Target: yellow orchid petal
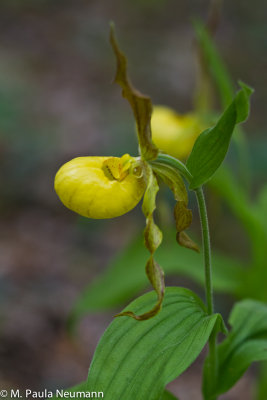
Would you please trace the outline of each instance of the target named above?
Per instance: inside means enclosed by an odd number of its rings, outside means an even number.
[[[160,106],[155,106],[153,110],[151,122],[152,136],[153,141],[159,149],[179,159],[184,159],[188,157],[196,139],[205,128],[203,124],[195,114],[191,113],[183,115],[178,114],[168,107]]]
[[[138,165],[136,159],[125,154],[122,158],[114,157],[79,157],[72,160],[63,165],[56,174],[55,181],[55,190],[60,199],[65,206],[83,216],[90,218],[98,219],[113,218],[125,214],[136,206],[143,196],[145,188],[145,179],[139,172],[136,176],[135,171]]]

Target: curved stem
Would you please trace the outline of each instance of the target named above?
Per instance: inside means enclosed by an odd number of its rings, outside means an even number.
[[[150,161],[150,163],[153,167],[153,164],[157,165],[158,164],[162,164],[167,165],[176,169],[186,178],[189,183],[191,182],[192,178],[192,176],[190,172],[184,164],[179,160],[169,155],[161,153],[160,152],[156,160]]]
[[[204,253],[205,277],[205,282],[207,310],[209,315],[212,315],[214,311],[213,298],[212,280],[211,257],[210,239],[207,213],[205,200],[203,190],[201,186],[195,190],[198,203],[200,219],[201,220],[202,232],[203,247]],[[211,388],[216,385],[217,377],[217,335],[216,331],[213,331],[209,339],[209,384]],[[216,400],[216,397],[214,397],[209,400]]]

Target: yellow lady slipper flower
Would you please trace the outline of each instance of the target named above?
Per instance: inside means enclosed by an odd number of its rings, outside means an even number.
[[[151,121],[152,139],[157,147],[168,154],[180,159],[184,159],[188,157],[196,139],[205,128],[197,115],[190,113],[183,115],[179,115],[168,107],[160,106],[154,106]]]
[[[60,199],[65,206],[81,215],[89,218],[100,219],[117,217],[126,213],[135,207],[142,197],[146,186],[142,171],[141,161],[126,154],[122,157],[79,157],[72,160],[63,165],[56,174],[55,181],[55,190]]]

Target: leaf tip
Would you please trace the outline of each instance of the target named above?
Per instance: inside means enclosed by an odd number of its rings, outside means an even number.
[[[161,304],[157,304],[153,309],[145,313],[140,315],[136,315],[134,312],[130,311],[121,312],[121,313],[115,315],[114,318],[126,316],[134,319],[138,321],[143,321],[148,320],[152,318],[157,315],[160,311],[162,307],[162,305]]]
[[[238,84],[241,88],[242,89],[243,89],[248,97],[253,94],[255,90],[253,90],[255,89],[245,83],[241,80],[238,80]]]
[[[139,316],[130,311],[127,311],[119,313],[115,315],[114,314],[114,318],[121,317],[125,316],[130,317],[136,320],[140,320]]]
[[[110,30],[114,31],[115,29],[115,24],[113,20],[110,20],[109,22]]]
[[[189,249],[193,250],[198,253],[200,253],[200,249],[198,245],[183,231],[179,232],[177,232],[176,237],[178,244]]]

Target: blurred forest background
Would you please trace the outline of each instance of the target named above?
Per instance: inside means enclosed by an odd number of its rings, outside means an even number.
[[[137,154],[137,141],[135,137],[133,116],[128,104],[121,96],[120,87],[111,84],[115,70],[115,60],[108,41],[109,21],[114,20],[119,41],[129,59],[130,75],[136,87],[151,97],[154,104],[165,104],[182,113],[190,112],[196,80],[196,56],[192,18],[207,19],[209,0],[176,1],[172,0],[115,0],[111,1],[81,0],[1,0],[0,7],[0,242],[0,386],[4,388],[54,389],[71,386],[85,379],[90,361],[99,338],[117,310],[86,316],[79,325],[75,337],[69,336],[66,329],[66,321],[73,304],[80,291],[107,267],[110,259],[144,227],[144,219],[139,208],[115,220],[95,221],[81,218],[62,206],[53,189],[53,180],[58,167],[75,156]],[[255,88],[250,118],[245,127],[249,144],[254,192],[266,180],[267,162],[266,108],[267,100],[267,86],[265,80],[267,65],[267,8],[265,0],[257,0],[257,6],[252,2],[224,1],[216,36],[217,45],[234,81],[241,79]],[[225,209],[214,226],[211,220],[212,243],[224,251],[246,257],[246,239],[232,215]],[[200,366],[197,362],[190,370],[169,387],[182,398],[197,400],[201,381]],[[225,399],[250,399],[251,370]],[[184,284],[185,278],[167,277],[167,284]],[[219,297],[217,303],[227,311],[231,300]],[[198,233],[198,218],[194,224]]]

